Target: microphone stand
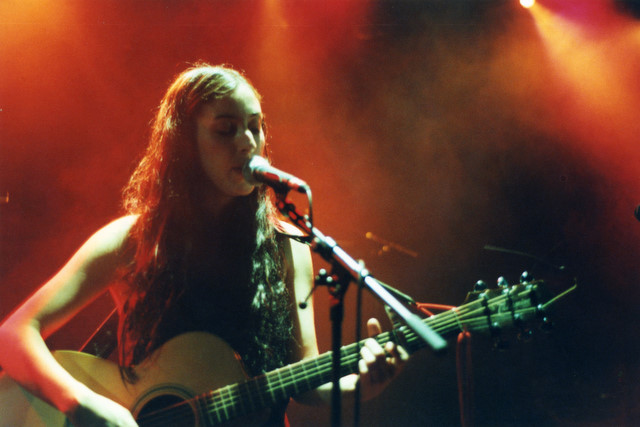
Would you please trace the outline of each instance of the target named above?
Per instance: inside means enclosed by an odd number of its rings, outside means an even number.
[[[349,284],[353,280],[361,287],[365,287],[393,311],[421,338],[436,352],[444,350],[447,344],[445,340],[422,321],[420,317],[410,311],[393,296],[381,283],[371,276],[362,263],[358,262],[351,257],[331,238],[325,235],[319,230],[304,216],[298,212],[295,206],[286,198],[288,191],[276,191],[276,206],[281,213],[286,216],[302,231],[310,238],[310,248],[331,264],[333,269],[330,275],[320,274],[315,283],[331,286],[331,291],[332,351],[333,385],[332,394],[332,426],[336,427],[340,425],[341,405],[341,398],[339,382],[341,375],[340,368],[341,350],[341,324],[344,310],[343,303],[343,297]]]

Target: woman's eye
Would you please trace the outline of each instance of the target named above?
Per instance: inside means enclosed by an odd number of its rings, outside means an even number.
[[[231,136],[235,135],[237,131],[237,127],[233,122],[227,121],[222,121],[224,122],[217,123],[215,128],[215,132],[223,136]]]

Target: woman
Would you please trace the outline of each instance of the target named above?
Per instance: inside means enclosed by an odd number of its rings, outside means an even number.
[[[95,392],[71,376],[53,357],[43,340],[104,291],[110,290],[120,313],[119,354],[123,380],[134,384],[139,379],[134,368],[170,339],[188,331],[205,331],[223,338],[240,356],[249,375],[254,376],[291,362],[318,355],[312,308],[301,309],[296,303],[307,295],[312,285],[311,255],[307,247],[291,239],[282,231],[293,232],[275,219],[272,205],[264,187],[255,188],[242,177],[242,167],[251,156],[265,153],[265,126],[258,93],[245,77],[229,67],[200,64],[181,73],[167,91],[155,119],[150,144],[123,194],[127,215],[101,228],[76,252],[67,264],[8,318],[0,329],[0,366],[23,387],[64,413],[74,425],[136,426],[129,409]],[[403,349],[390,344],[384,349],[370,338],[361,351],[360,376],[364,398],[375,396],[389,381],[407,357]],[[295,398],[302,402],[316,404],[330,400],[330,383]],[[357,378],[354,374],[341,379],[341,388],[347,396],[354,390]],[[369,333],[379,333],[380,324],[372,319],[369,323]]]

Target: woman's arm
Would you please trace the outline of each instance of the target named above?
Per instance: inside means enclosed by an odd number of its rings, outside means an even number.
[[[90,237],[61,270],[25,301],[0,327],[0,364],[6,373],[27,390],[66,414],[74,424],[93,423],[95,413],[102,413],[114,420],[114,424],[103,425],[136,425],[129,412],[115,403],[93,392],[74,378],[58,364],[43,340],[64,324],[74,315],[106,290],[119,266],[124,262],[123,248],[125,239],[136,218],[124,217],[109,224]]]

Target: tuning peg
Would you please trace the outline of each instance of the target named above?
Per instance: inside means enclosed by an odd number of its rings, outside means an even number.
[[[509,285],[506,279],[502,276],[500,276],[497,280],[497,286],[500,288],[504,288],[509,286]]]
[[[530,283],[534,279],[532,275],[527,271],[525,271],[521,274],[520,279],[520,283],[527,284],[525,283]]]
[[[487,285],[483,280],[479,280],[475,283],[474,287],[474,291],[483,291],[487,289]]]

